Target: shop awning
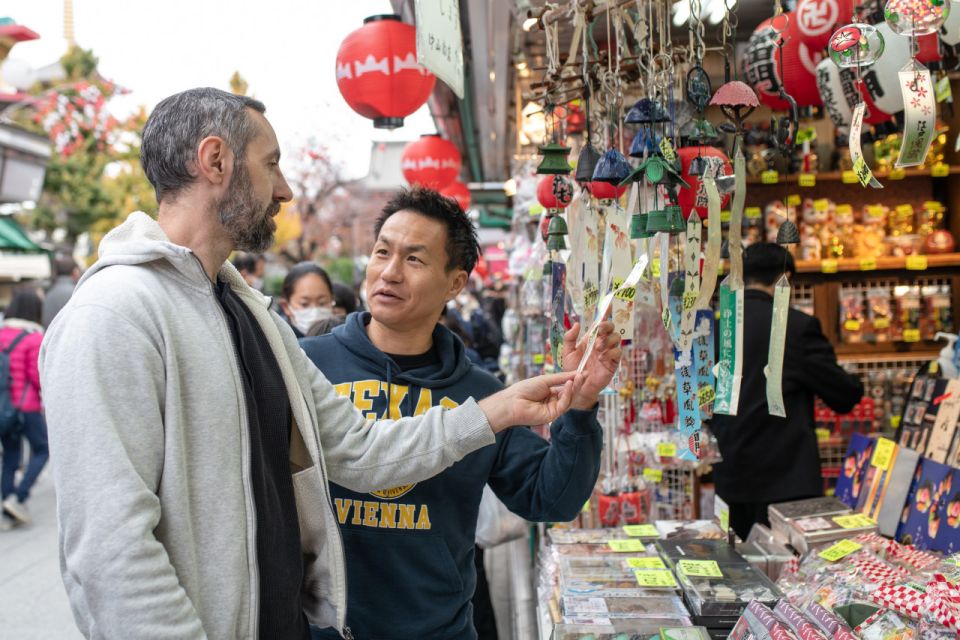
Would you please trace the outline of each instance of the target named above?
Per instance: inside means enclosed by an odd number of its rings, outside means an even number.
[[[0,216],[0,251],[18,251],[34,253],[45,253],[44,249],[29,239],[19,224],[13,218]]]

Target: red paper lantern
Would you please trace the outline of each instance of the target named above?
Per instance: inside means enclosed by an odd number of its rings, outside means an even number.
[[[609,183],[600,181],[586,182],[586,188],[591,195],[598,200],[617,199],[621,197],[627,190],[627,185],[619,186]]]
[[[378,15],[364,19],[364,26],[349,34],[341,44],[336,60],[336,75],[338,87],[347,104],[360,115],[372,119],[375,127],[393,129],[403,125],[403,118],[410,115],[426,102],[434,87],[435,77],[417,63],[415,26],[402,23],[398,15]]]
[[[834,31],[841,26],[850,22],[853,11],[853,0],[798,0],[794,13],[797,31],[802,41],[813,51],[820,51],[826,47]]]
[[[454,182],[459,175],[461,167],[461,157],[456,145],[436,134],[429,134],[407,144],[404,148],[401,158],[401,170],[406,181],[412,185],[418,185],[440,191]]]
[[[538,201],[544,208],[557,210],[566,208],[572,200],[573,194],[573,186],[569,179],[563,175],[545,175],[538,184],[537,191],[537,197]]]
[[[678,203],[681,208],[684,219],[688,218],[692,209],[696,208],[699,215],[704,220],[707,216],[707,194],[701,178],[705,176],[714,177],[732,174],[732,167],[729,159],[722,150],[712,147],[690,146],[677,149],[677,153],[681,163],[682,178],[690,185],[689,189],[681,187],[678,194]],[[689,171],[695,158],[703,156],[704,175],[690,175]],[[721,207],[725,207],[730,198],[730,194],[721,194]]]
[[[778,96],[781,84],[800,106],[818,106],[822,104],[816,80],[816,66],[822,55],[802,40],[794,13],[790,12],[774,19],[770,18],[760,23],[750,39],[744,63],[744,80],[755,89],[761,102],[778,111],[789,110],[790,104]],[[777,44],[779,38],[785,38],[782,48],[782,66],[780,62],[781,49]],[[778,37],[776,29],[783,29]]]
[[[467,211],[471,202],[471,194],[467,186],[459,181],[455,181],[440,190],[441,195],[455,200],[463,211]]]

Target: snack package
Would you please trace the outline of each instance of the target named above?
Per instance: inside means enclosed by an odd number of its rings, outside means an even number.
[[[810,603],[805,608],[805,612],[810,619],[823,631],[832,637],[835,637],[835,633],[840,629],[850,633],[850,628],[841,618],[831,611],[815,603]]]
[[[921,288],[924,312],[921,317],[920,327],[921,331],[921,338],[925,340],[934,340],[937,332],[953,333],[951,287],[947,285],[926,285]]]
[[[919,286],[913,285],[896,285],[893,292],[894,304],[894,321],[892,325],[891,337],[892,341],[916,342],[920,340],[921,299]]]
[[[780,600],[774,608],[774,613],[789,626],[794,633],[802,640],[827,640],[827,636],[817,628],[815,624],[811,621],[796,608],[786,600]]]
[[[864,640],[913,640],[915,634],[914,627],[893,611],[882,609],[871,616],[855,629],[854,633]]]
[[[864,300],[860,291],[855,289],[841,289],[839,294],[841,339],[844,343],[853,344],[863,342],[865,318],[863,304]]]
[[[890,289],[883,287],[874,287],[867,291],[866,298],[866,328],[867,340],[871,342],[883,343],[890,341],[890,336],[893,312],[891,304]]]

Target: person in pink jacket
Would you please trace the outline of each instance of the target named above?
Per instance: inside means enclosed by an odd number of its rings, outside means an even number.
[[[49,459],[46,423],[42,411],[38,362],[43,333],[41,324],[42,301],[36,289],[28,285],[17,289],[4,314],[4,320],[0,330],[0,350],[5,350],[22,333],[26,334],[16,345],[9,355],[11,401],[21,412],[22,419],[20,428],[0,438],[3,450],[0,486],[3,501],[4,521],[9,525],[9,518],[20,524],[29,524],[30,519],[26,504],[31,488]],[[30,445],[31,457],[19,484],[15,484],[14,476],[21,463],[23,437]]]

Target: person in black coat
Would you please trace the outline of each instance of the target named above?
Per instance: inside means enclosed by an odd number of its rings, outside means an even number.
[[[770,504],[822,495],[823,487],[814,419],[814,395],[818,396],[836,413],[847,413],[860,401],[864,390],[860,379],[839,367],[833,348],[823,333],[818,319],[792,308],[788,312],[782,382],[786,418],[770,416],[766,399],[766,377],[762,369],[767,365],[775,284],[784,272],[791,278],[795,270],[794,258],[780,245],[757,243],[744,251],[744,310],[742,382],[737,416],[716,414],[711,423],[723,461],[714,468],[716,492],[729,506],[730,526],[744,540],[755,522],[769,525],[767,509]]]

